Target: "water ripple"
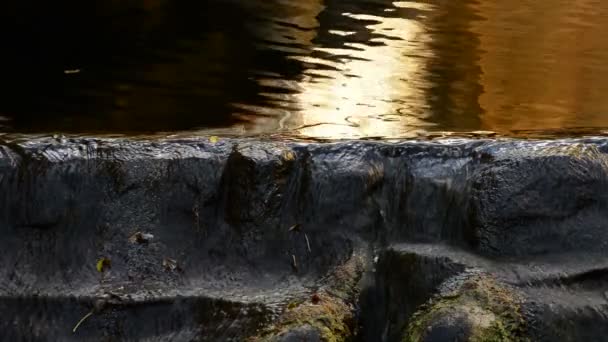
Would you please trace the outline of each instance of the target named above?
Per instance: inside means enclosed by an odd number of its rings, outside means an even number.
[[[235,0],[138,0],[123,2],[94,0],[85,2],[72,1],[35,6],[23,4],[6,5],[1,15],[3,50],[0,62],[9,67],[1,81],[0,128],[8,132],[141,133],[179,131],[222,131],[238,133],[279,133],[321,138],[412,137],[424,134],[487,131],[513,136],[525,132],[598,131],[608,128],[608,100],[604,94],[608,77],[608,41],[603,37],[608,27],[608,3],[588,0],[573,2],[562,0],[500,2],[496,1],[282,0],[255,1]]]

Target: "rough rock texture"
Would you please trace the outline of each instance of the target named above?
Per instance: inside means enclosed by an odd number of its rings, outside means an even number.
[[[485,253],[499,255],[516,255],[537,254],[575,250],[604,250],[608,243],[608,232],[605,225],[608,220],[608,213],[605,209],[608,202],[608,157],[599,151],[598,146],[578,144],[573,144],[566,146],[537,146],[533,149],[520,151],[509,151],[498,153],[480,167],[472,178],[471,209],[473,235],[478,248]]]
[[[374,279],[365,291],[361,301],[363,306],[363,326],[360,332],[363,341],[383,340],[387,341],[559,341],[603,340],[606,333],[608,300],[605,294],[608,258],[600,254],[586,254],[584,260],[577,259],[575,253],[554,254],[529,258],[486,258],[461,248],[437,244],[417,244],[404,243],[390,246],[379,258]],[[383,310],[373,310],[375,304],[380,304]]]
[[[503,317],[521,312],[523,337],[532,340],[602,340],[606,336],[608,261],[603,252],[608,239],[607,139],[536,141],[447,140],[430,142],[381,143],[375,142],[312,143],[247,139],[139,140],[133,139],[51,138],[4,139],[0,144],[0,286],[0,329],[3,340],[66,341],[133,340],[160,341],[326,340],[397,341],[405,339],[442,340],[443,335],[471,340],[486,328],[507,324]],[[444,290],[449,284],[466,285],[471,274],[484,274],[479,290],[466,292],[448,305]],[[489,288],[508,293],[518,300],[494,307],[497,301],[477,296]],[[418,321],[426,330],[417,330],[412,317],[427,317]],[[472,317],[482,317],[482,330]],[[73,327],[90,312],[74,333]]]

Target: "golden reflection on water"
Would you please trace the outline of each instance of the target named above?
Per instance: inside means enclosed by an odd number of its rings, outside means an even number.
[[[305,136],[328,138],[377,137],[412,137],[424,131],[492,131],[507,135],[519,130],[554,130],[583,127],[607,127],[608,102],[604,93],[608,86],[608,19],[608,6],[598,5],[597,1],[538,1],[521,0],[509,2],[498,1],[438,3],[396,2],[384,9],[386,13],[405,8],[414,8],[429,13],[414,18],[385,16],[345,12],[340,15],[364,22],[371,35],[378,33],[378,37],[365,43],[345,43],[341,49],[314,45],[315,36],[298,36],[298,43],[307,48],[307,54],[289,57],[310,66],[299,80],[260,79],[261,84],[292,90],[289,94],[266,93],[275,106],[256,109],[279,118],[278,129],[297,132]],[[306,15],[313,20],[305,23],[310,27],[324,28],[315,19],[324,8],[320,4]],[[334,29],[329,34],[347,38],[358,32]],[[342,57],[337,60],[318,58],[319,53]]]
[[[530,1],[520,0],[516,8],[512,2],[481,2],[477,11],[487,20],[475,21],[471,29],[479,35],[482,52],[479,62],[483,71],[481,82],[485,90],[479,100],[484,111],[482,118],[484,128],[497,131],[570,128],[579,127],[606,127],[608,113],[608,100],[606,94],[608,80],[608,7],[597,1],[586,0],[566,1]]]
[[[423,112],[426,108],[421,70],[423,66],[419,57],[403,54],[409,50],[412,54],[417,50],[422,50],[420,45],[407,48],[408,42],[423,34],[420,22],[407,19],[378,17],[358,14],[344,13],[343,15],[362,20],[378,21],[366,27],[373,33],[385,33],[390,29],[390,34],[402,38],[397,41],[383,40],[384,45],[374,46],[365,46],[361,44],[350,44],[348,47],[361,50],[327,49],[317,48],[317,50],[336,55],[351,55],[340,65],[335,65],[339,70],[331,70],[324,73],[328,78],[326,83],[318,84],[307,79],[300,83],[301,91],[296,97],[300,110],[289,123],[291,127],[304,127],[299,130],[302,135],[317,137],[327,137],[396,136],[426,125]],[[348,32],[335,31],[334,34],[348,35]],[[408,108],[408,104],[415,104],[415,108]],[[303,62],[308,62],[310,58],[303,58]]]
[[[608,129],[608,2],[593,0],[500,1],[390,0],[277,0],[257,1],[235,0],[156,0],[106,1],[97,0],[64,7],[55,4],[36,11],[25,5],[13,10],[27,21],[17,20],[0,61],[9,66],[0,90],[5,95],[0,107],[0,129],[17,132],[84,131],[114,133],[185,132],[207,134],[210,130],[234,134],[280,133],[319,138],[406,138],[455,132],[492,131],[507,136],[522,131],[552,131],[568,129],[597,132]]]
[[[425,104],[424,75],[425,33],[420,18],[414,19],[378,16],[345,12],[342,16],[371,23],[365,26],[371,35],[377,34],[378,38],[365,44],[345,42],[343,48],[329,48],[321,46],[313,46],[313,36],[299,37],[298,43],[311,47],[308,54],[289,57],[311,67],[303,72],[304,76],[298,81],[267,79],[259,80],[263,85],[292,89],[294,94],[266,94],[277,106],[285,109],[278,113],[273,109],[274,114],[280,116],[279,129],[297,132],[307,137],[326,138],[388,137],[400,136],[430,125],[425,119],[429,109]],[[392,7],[386,7],[386,12],[400,8],[426,9],[429,5],[407,2],[395,2]],[[329,34],[347,38],[357,32],[337,30],[328,30]],[[342,57],[337,61],[313,57],[317,53]],[[319,64],[328,68],[318,68]]]

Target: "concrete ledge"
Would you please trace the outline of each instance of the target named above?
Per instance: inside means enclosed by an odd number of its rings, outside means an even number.
[[[95,340],[101,338],[164,340],[173,337],[206,340],[243,340],[265,332],[267,323],[283,316],[291,303],[310,299],[353,255],[368,255],[364,263],[370,275],[375,266],[372,260],[390,245],[419,243],[456,248],[484,260],[515,260],[564,255],[575,256],[581,263],[568,265],[571,275],[588,273],[585,258],[600,255],[608,242],[608,140],[601,138],[547,141],[497,140],[451,140],[395,143],[349,142],[323,144],[249,139],[192,140],[76,139],[36,139],[0,142],[0,263],[0,305],[10,320],[0,324],[0,329],[19,340]],[[410,314],[392,317],[362,312],[347,316],[369,326],[388,319],[402,331]],[[433,282],[422,298],[409,298],[405,287],[402,301],[414,311],[437,291]],[[373,292],[384,280],[363,273],[361,294]],[[73,323],[92,310],[99,299],[106,304],[72,333]],[[165,311],[171,318],[152,332],[135,327],[144,322],[152,329]],[[359,327],[369,341],[377,340],[380,329]],[[339,300],[347,307],[358,308],[359,294]],[[484,263],[480,267],[491,273],[509,274],[510,267],[498,271]],[[95,267],[102,258],[109,260],[100,273]],[[404,286],[420,286],[419,281],[402,280]],[[533,278],[540,282],[549,277],[538,271]],[[196,315],[200,307],[208,307],[213,313]],[[358,282],[362,274],[354,274],[347,282]]]

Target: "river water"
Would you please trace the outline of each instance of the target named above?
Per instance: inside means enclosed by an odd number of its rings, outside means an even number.
[[[2,6],[0,109],[0,132],[43,133],[51,132],[144,134],[158,132],[250,134],[288,134],[316,138],[410,138],[437,134],[493,132],[503,135],[603,133],[608,125],[608,3],[598,0],[513,0],[509,1],[435,0],[431,1],[345,0],[111,0],[67,1],[38,4],[23,2]]]

